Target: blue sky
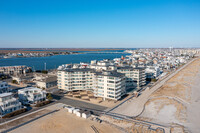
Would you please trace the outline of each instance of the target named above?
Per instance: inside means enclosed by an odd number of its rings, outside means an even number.
[[[64,0],[17,0],[0,0],[0,47],[4,48],[29,47],[33,48],[36,47],[48,47],[53,48],[57,47],[62,48],[88,48],[90,47],[95,48],[110,47],[114,48],[121,47],[129,48],[160,47],[167,47],[171,46],[176,47],[200,47],[200,0]]]

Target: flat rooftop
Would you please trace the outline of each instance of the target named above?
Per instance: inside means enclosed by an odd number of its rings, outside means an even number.
[[[19,90],[17,91],[30,91],[33,90],[31,91],[38,90],[43,90],[35,87],[27,87]]]
[[[5,97],[12,95],[12,93],[2,93],[1,95],[0,93],[0,98]]]

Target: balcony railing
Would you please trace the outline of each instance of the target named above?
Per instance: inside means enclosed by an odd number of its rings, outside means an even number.
[[[119,89],[114,92],[117,93],[121,92],[121,89]]]
[[[116,95],[115,93],[115,97],[121,96],[121,93],[117,93]]]

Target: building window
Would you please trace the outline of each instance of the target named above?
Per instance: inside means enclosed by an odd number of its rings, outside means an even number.
[[[108,83],[114,83],[114,81],[108,81]]]
[[[108,79],[114,79],[114,77],[108,77]]]
[[[113,98],[114,98],[114,96],[108,95],[108,97]]]

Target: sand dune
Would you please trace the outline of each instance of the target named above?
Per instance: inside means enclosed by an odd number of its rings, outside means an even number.
[[[178,73],[173,77],[167,81],[164,85],[151,95],[149,100],[145,105],[145,109],[141,116],[143,118],[145,118],[155,122],[167,124],[165,125],[175,125],[180,124],[179,128],[182,124],[185,127],[182,132],[186,132],[199,133],[200,129],[200,112],[199,114],[200,106],[200,59],[197,59]]]

